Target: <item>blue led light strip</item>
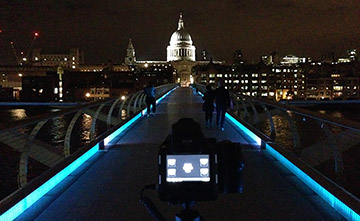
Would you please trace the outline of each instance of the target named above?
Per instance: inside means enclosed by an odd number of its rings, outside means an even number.
[[[300,169],[292,163],[268,144],[266,144],[266,150],[274,157],[293,173],[308,186],[335,209],[336,210],[347,219],[350,220],[355,220],[360,221],[360,216],[354,211],[329,192]]]
[[[0,221],[4,221],[13,220],[21,214],[43,196],[63,180],[80,166],[92,156],[99,150],[99,144],[97,144],[89,150],[69,165],[51,178],[35,190],[4,213],[0,217]],[[108,144],[112,140],[140,118],[144,112],[144,110],[146,114],[146,108],[110,135],[104,139],[104,145]],[[173,91],[179,87],[175,87],[175,88],[171,90],[157,100],[156,103],[158,103]]]
[[[92,156],[99,150],[99,144],[97,144],[89,150],[69,165],[54,176],[43,184],[12,207],[0,216],[0,221],[4,221],[13,220],[27,209],[48,192],[65,178],[75,170],[82,164]]]
[[[354,211],[329,192],[309,176],[296,166],[287,159],[268,144],[266,144],[266,149],[269,153],[294,174],[310,188],[315,192],[343,216],[347,219],[360,221],[360,216]],[[226,112],[226,117],[260,145],[261,143],[261,139],[229,114]]]
[[[157,98],[156,104],[157,104],[168,95],[179,87],[180,86],[178,86],[174,88],[168,92],[158,99]]]
[[[360,215],[353,210],[329,192],[309,176],[296,166],[287,159],[268,144],[266,144],[266,150],[275,158],[280,162],[294,174],[310,188],[315,192],[322,198],[331,206],[347,219],[352,220],[360,221]],[[262,140],[258,136],[243,125],[233,117],[230,114],[226,113],[226,117],[243,131],[258,144],[260,145]],[[197,92],[202,96],[204,95],[200,92]]]
[[[112,140],[117,136],[120,134],[132,124],[139,119],[142,115],[143,114],[139,113],[126,123],[123,125],[118,129],[114,132],[104,139],[104,144],[105,146]]]
[[[229,118],[229,120],[243,131],[252,139],[259,145],[261,145],[262,140],[257,135],[247,128],[233,117],[230,114],[226,113],[225,115],[228,120]]]

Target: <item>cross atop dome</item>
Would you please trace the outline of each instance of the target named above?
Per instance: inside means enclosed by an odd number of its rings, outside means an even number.
[[[184,24],[182,16],[182,13],[180,13],[180,16],[178,26],[178,30],[184,29]]]

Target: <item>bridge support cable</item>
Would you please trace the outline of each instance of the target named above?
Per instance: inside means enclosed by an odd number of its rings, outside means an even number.
[[[107,124],[107,128],[108,130],[111,126],[112,120],[112,114],[116,106],[121,100],[120,98],[118,99],[116,99],[111,106],[109,111],[107,115],[107,119],[106,124]]]
[[[74,126],[79,117],[83,114],[83,109],[80,109],[80,110],[75,113],[77,114],[75,114],[70,122],[66,131],[64,142],[64,146],[63,150],[65,158],[68,158],[66,157],[70,156],[71,137]]]
[[[18,179],[18,183],[19,187],[22,187],[27,184],[27,180],[28,164],[29,153],[31,149],[31,144],[34,139],[40,130],[46,123],[48,120],[49,119],[42,121],[38,122],[34,128],[33,128],[26,141],[22,152],[21,155],[19,165]]]
[[[246,121],[250,119],[250,116],[246,105],[246,101],[243,100],[241,101],[243,109],[245,114],[244,119]]]
[[[137,112],[138,108],[138,102],[139,100],[144,94],[140,92],[136,97],[135,102],[134,100],[133,111],[134,113]]]
[[[292,134],[293,146],[293,152],[298,156],[302,155],[301,154],[301,151],[300,140],[297,127],[294,121],[287,111],[282,109],[281,112],[283,116],[284,116],[288,123]]]
[[[141,107],[146,108],[146,96],[142,96],[144,97],[141,99]]]
[[[146,96],[144,93],[142,94],[141,95],[138,101],[137,106],[137,108],[138,106],[137,111],[142,109],[144,107],[142,101],[143,103],[143,100]]]
[[[271,112],[269,110],[264,104],[261,104],[262,107],[265,112],[266,115],[269,121],[270,125],[270,136],[271,140],[276,140],[276,133],[274,123]]]
[[[235,103],[233,108],[238,111],[236,111],[236,116],[240,118],[242,118],[241,116],[241,112],[239,111],[240,109],[240,103],[239,99],[236,99],[238,98],[232,96],[233,103]]]
[[[254,114],[253,121],[254,125],[258,124],[259,120],[258,113],[254,104],[253,101],[249,100],[248,102],[250,105],[252,109]]]
[[[331,149],[333,154],[334,160],[334,167],[335,173],[339,176],[341,176],[343,173],[344,168],[342,156],[341,151],[339,148],[339,145],[337,144],[336,137],[330,130],[327,124],[328,123],[322,122],[324,123],[319,122],[323,128],[328,139],[329,146]]]
[[[96,121],[97,121],[99,114],[106,104],[107,104],[113,100],[109,100],[107,101],[106,101],[100,105],[97,109],[95,113],[92,117],[92,120],[90,130],[90,141],[94,140],[95,138]]]
[[[131,115],[131,105],[134,99],[135,98],[141,93],[143,92],[141,91],[142,92],[137,92],[130,98],[127,108],[127,117]]]

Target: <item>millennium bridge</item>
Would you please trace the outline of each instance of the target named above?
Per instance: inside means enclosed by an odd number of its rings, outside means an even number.
[[[360,169],[358,165],[360,154],[360,125],[351,121],[340,120],[292,106],[240,95],[232,94],[233,107],[226,115],[224,132],[213,128],[206,128],[202,106],[203,85],[196,85],[192,88],[171,84],[157,87],[157,112],[153,115],[146,118],[145,97],[141,90],[123,99],[112,99],[83,104],[56,112],[33,117],[0,127],[0,158],[1,184],[0,220],[152,220],[151,216],[140,202],[140,192],[145,185],[158,183],[158,156],[159,148],[171,131],[172,125],[182,118],[192,118],[201,125],[204,136],[214,138],[218,141],[226,140],[240,144],[245,166],[243,172],[244,189],[242,193],[234,194],[220,194],[216,201],[199,202],[193,207],[207,220],[360,220],[360,203],[359,199]],[[156,191],[150,191],[146,194],[151,199],[165,219],[173,219],[180,207],[160,201]]]

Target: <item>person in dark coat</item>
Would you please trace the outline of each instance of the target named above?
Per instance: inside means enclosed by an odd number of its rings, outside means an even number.
[[[215,95],[216,113],[216,123],[218,128],[222,130],[224,130],[224,126],[225,114],[227,110],[227,109],[230,105],[230,98],[229,91],[224,87],[222,79],[218,79],[218,87],[215,91]]]
[[[154,114],[156,111],[156,107],[155,92],[156,90],[151,81],[150,81],[148,85],[144,88],[144,93],[146,96],[145,103],[146,101],[147,109],[147,117],[149,117],[151,113],[151,112],[150,108],[152,104],[152,110]]]
[[[207,85],[206,88],[206,92],[205,92],[203,97],[202,97],[204,101],[203,106],[203,110],[205,113],[205,118],[206,126],[207,128],[212,127],[212,119],[214,108],[214,101],[215,95],[213,90],[212,90],[210,85]]]

